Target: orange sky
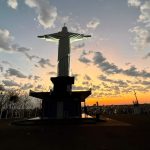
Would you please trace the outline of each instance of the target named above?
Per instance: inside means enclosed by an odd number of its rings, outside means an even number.
[[[129,104],[133,104],[133,101],[135,101],[135,98],[133,93],[131,93],[129,94],[124,96],[114,97],[97,98],[87,98],[86,100],[86,104],[88,105],[92,105],[97,103],[95,102],[98,102],[100,106],[101,105],[120,105]],[[138,102],[141,104],[146,103],[150,103],[150,95],[149,93],[145,95],[146,94],[138,93],[137,92]]]
[[[135,90],[137,94],[140,103],[150,103],[150,48],[150,34],[149,27],[150,17],[149,13],[150,7],[150,2],[146,0],[131,1],[131,0],[124,1],[86,0],[86,4],[84,1],[72,1],[64,0],[61,2],[57,0],[53,1],[48,0],[34,1],[17,0],[10,3],[6,0],[0,1],[0,17],[2,21],[0,23],[0,75],[1,78],[0,83],[7,88],[17,88],[25,90],[28,92],[31,89],[35,91],[48,91],[53,87],[50,78],[57,75],[57,66],[58,44],[50,42],[37,38],[38,35],[49,34],[59,32],[65,22],[69,32],[85,34],[91,35],[91,38],[73,43],[71,43],[70,74],[71,76],[76,75],[75,84],[73,89],[84,90],[92,89],[92,95],[88,98],[87,103],[92,104],[97,101],[101,104],[132,104],[132,101],[135,100],[133,90]]]

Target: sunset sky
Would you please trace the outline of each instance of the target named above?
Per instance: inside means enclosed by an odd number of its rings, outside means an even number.
[[[135,100],[133,90],[136,91],[139,103],[150,103],[150,0],[0,0],[0,84],[7,88],[20,88],[28,92],[31,89],[35,91],[48,91],[53,86],[49,78],[57,75],[57,64],[58,44],[36,38],[39,35],[54,33],[60,31],[65,22],[69,31],[79,33],[90,34],[92,37],[82,41],[75,42],[71,44],[71,58],[70,75],[77,77],[73,89],[76,90],[86,90],[90,88],[92,89],[92,94],[86,101],[87,104],[93,104],[98,101],[100,105],[107,104],[132,104],[132,101]]]

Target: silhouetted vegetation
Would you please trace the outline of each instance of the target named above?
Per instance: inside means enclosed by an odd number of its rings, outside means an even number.
[[[40,115],[40,110],[41,112],[40,106],[36,105],[30,97],[25,93],[20,90],[7,90],[1,89],[0,92],[0,119],[6,119],[19,118],[27,118],[36,117]]]

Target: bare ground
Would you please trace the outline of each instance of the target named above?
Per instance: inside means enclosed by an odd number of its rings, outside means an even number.
[[[31,150],[29,149],[36,150],[150,150],[150,144],[149,140],[150,134],[150,116],[141,116],[119,115],[113,116],[107,116],[126,123],[131,124],[128,126],[120,125],[119,123],[115,125],[110,120],[105,123],[100,122],[96,124],[80,125],[62,125],[40,126],[19,126],[11,125],[12,120],[0,120],[0,150]]]

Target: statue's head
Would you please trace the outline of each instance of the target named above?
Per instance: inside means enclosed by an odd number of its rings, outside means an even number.
[[[65,25],[62,29],[62,32],[68,32],[68,30],[66,26]]]

